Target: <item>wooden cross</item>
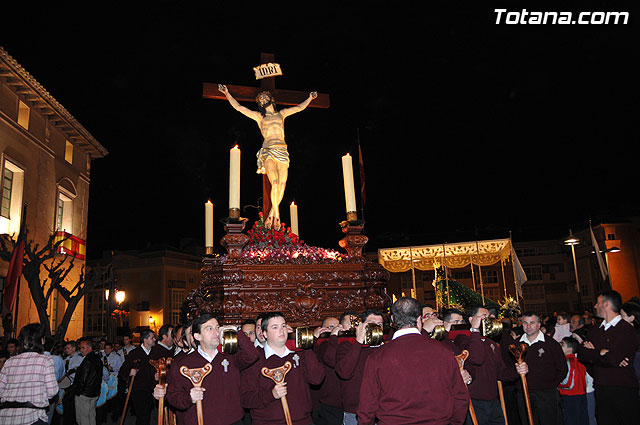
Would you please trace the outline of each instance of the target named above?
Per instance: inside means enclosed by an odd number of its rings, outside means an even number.
[[[201,388],[204,378],[211,372],[213,368],[210,363],[206,363],[202,368],[196,368],[190,369],[185,366],[181,366],[179,370],[180,374],[186,378],[190,380],[194,387]],[[196,404],[198,425],[204,425],[202,404],[202,400],[197,400]]]
[[[167,371],[173,360],[171,357],[167,358],[163,357],[157,360],[149,359],[149,363],[155,368],[158,375],[158,384],[164,387],[166,385],[166,381]],[[164,407],[164,397],[159,398],[158,417],[158,425],[163,425]]]
[[[292,365],[290,361],[286,361],[282,366],[277,368],[271,369],[264,367],[261,370],[261,374],[266,377],[272,380],[275,384],[279,384],[285,381],[286,374],[292,369]],[[289,409],[287,400],[286,395],[281,397],[281,402],[283,407],[283,411],[285,416],[286,425],[292,425],[292,422]]]
[[[525,396],[525,401],[529,422],[530,425],[534,425],[531,406],[527,380],[525,374],[520,374],[522,384],[523,388],[523,392]],[[515,358],[517,363],[520,364],[524,362],[523,357],[527,351],[528,345],[523,343],[518,346],[513,344],[509,345],[509,350]]]
[[[275,76],[262,78],[260,81],[260,87],[255,87],[241,86],[225,84],[228,90],[237,101],[255,102],[256,97],[260,92],[268,90],[274,97],[276,104],[290,106],[298,105],[308,97],[309,92],[296,91],[279,89],[275,89]],[[203,98],[212,99],[227,100],[224,94],[218,90],[218,83],[203,83]],[[265,216],[269,213],[271,206],[270,197],[271,185],[266,174],[263,174],[263,212]],[[329,109],[330,103],[329,94],[318,93],[317,97],[308,107]],[[268,53],[261,53],[261,64],[271,63],[275,62],[275,58],[274,54]]]
[[[461,372],[464,368],[464,364],[470,354],[468,350],[463,350],[460,354],[455,356],[456,359],[460,370]],[[472,403],[470,399],[469,408],[469,410],[473,425],[478,425],[477,417]],[[465,385],[466,387],[466,383],[465,381]]]

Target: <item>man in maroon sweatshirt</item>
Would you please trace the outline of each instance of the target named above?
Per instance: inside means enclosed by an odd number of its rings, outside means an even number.
[[[281,425],[285,423],[285,417],[281,398],[285,395],[293,425],[312,425],[312,404],[310,392],[310,385],[319,385],[325,377],[324,368],[318,361],[312,350],[291,351],[287,347],[288,328],[285,318],[281,313],[274,312],[264,315],[261,325],[266,340],[264,350],[260,352],[259,360],[242,373],[241,388],[242,405],[251,410],[252,425]],[[292,367],[285,376],[284,382],[276,384],[269,378],[263,376],[261,372],[262,368],[273,369],[281,367],[287,362],[291,363]]]
[[[504,364],[499,345],[490,339],[481,336],[482,321],[490,316],[489,310],[483,306],[477,306],[468,311],[468,319],[471,326],[469,335],[459,335],[454,342],[462,349],[466,349],[472,353],[465,365],[472,377],[472,381],[468,386],[469,392],[479,425],[496,425],[506,423],[498,396],[498,380],[515,380],[519,377],[513,360],[508,367]],[[466,423],[471,423],[470,417]]]
[[[518,373],[526,373],[533,419],[536,425],[562,425],[562,418],[560,403],[560,397],[557,387],[565,378],[568,372],[568,368],[564,354],[559,343],[552,338],[546,336],[540,331],[541,325],[540,317],[534,312],[525,312],[522,317],[522,321],[524,333],[518,342],[528,344],[524,357],[525,362],[516,366]],[[521,394],[518,399],[520,418],[527,418],[524,396]]]
[[[170,324],[165,324],[158,330],[158,339],[155,345],[151,348],[150,359],[157,360],[163,358],[173,358],[175,350],[173,346],[173,334],[174,326]]]
[[[357,425],[356,414],[360,397],[360,391],[363,374],[366,361],[370,354],[377,350],[379,346],[376,347],[364,345],[366,332],[366,326],[370,323],[383,327],[383,317],[381,313],[376,310],[367,310],[361,315],[362,323],[356,327],[356,342],[347,341],[340,343],[337,350],[335,372],[341,380],[342,397],[344,412],[344,425]]]
[[[136,425],[149,425],[152,411],[154,407],[154,403],[152,393],[156,382],[155,377],[155,368],[149,363],[150,355],[152,348],[155,344],[156,340],[154,332],[150,330],[146,330],[141,333],[142,343],[128,354],[119,372],[119,377],[123,379],[129,378],[134,380],[130,396],[133,407],[136,413]]]
[[[323,320],[322,326],[314,331],[314,335],[318,334],[318,336],[326,332],[330,334],[328,338],[323,338],[317,339],[314,347],[314,351],[318,359],[323,366],[325,371],[325,379],[319,387],[312,387],[312,400],[315,392],[317,399],[317,407],[314,399],[314,425],[342,425],[344,418],[344,411],[342,406],[341,385],[340,380],[335,371],[338,342],[338,333],[344,328],[340,324],[339,319],[334,317],[328,317]],[[316,392],[313,388],[317,388]]]
[[[360,394],[360,401],[357,412],[358,425],[387,425],[420,424],[440,425],[460,425],[464,423],[469,403],[469,396],[460,374],[457,362],[451,352],[440,343],[420,334],[422,323],[420,304],[414,299],[407,297],[402,297],[392,305],[392,320],[397,329],[391,342],[385,344],[370,355],[365,366]]]
[[[177,364],[171,364],[167,381],[166,397],[169,404],[184,412],[180,415],[182,423],[186,425],[198,425],[196,402],[202,401],[203,415],[206,424],[215,425],[241,425],[244,413],[241,403],[240,390],[240,371],[248,367],[258,359],[259,353],[243,332],[237,332],[239,350],[234,354],[226,354],[219,351],[221,335],[226,330],[236,330],[235,326],[230,325],[220,326],[216,317],[209,314],[204,314],[194,320],[192,327],[193,336],[198,348],[193,352],[181,358]],[[204,367],[208,363],[212,366],[212,370],[204,379],[201,388],[194,387],[191,381],[180,374],[180,368],[184,366],[191,369]]]
[[[638,381],[635,374],[633,361],[637,348],[637,337],[636,332],[632,325],[621,319],[620,310],[623,300],[618,292],[611,290],[599,293],[595,307],[597,316],[603,318],[603,323],[598,327],[592,326],[587,336],[587,340],[578,351],[578,357],[580,361],[594,363],[594,381],[596,404],[596,417],[599,425],[618,424],[637,424],[640,420],[638,392]]]

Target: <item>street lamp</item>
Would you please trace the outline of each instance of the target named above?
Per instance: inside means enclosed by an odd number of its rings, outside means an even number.
[[[575,276],[576,280],[576,289],[578,296],[578,310],[582,310],[581,296],[579,280],[575,251],[575,246],[580,243],[580,239],[573,235],[570,228],[570,233],[569,237],[564,240],[565,245],[571,246],[572,255],[574,267]]]
[[[114,283],[112,282],[109,287],[114,290],[112,298],[110,295],[110,289],[105,289],[105,299],[107,302],[107,337],[110,341],[114,341],[117,337],[117,332],[116,328],[117,326],[116,319],[113,315],[114,311],[120,308],[120,304],[124,302],[126,296],[125,291],[121,291],[114,288]]]
[[[125,295],[126,297],[125,291],[118,291],[116,290],[115,298],[117,303],[120,304],[124,302],[125,300]]]
[[[121,291],[116,289],[115,292],[115,299],[116,303],[121,304],[125,299],[126,295],[125,291]],[[108,302],[109,298],[109,293],[110,293],[109,289],[105,289],[105,298]]]

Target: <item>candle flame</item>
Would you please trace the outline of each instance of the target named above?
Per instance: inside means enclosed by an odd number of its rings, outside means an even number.
[[[295,202],[293,202],[292,201],[291,206],[295,206]]]
[[[239,149],[238,145],[236,145],[232,148],[235,149]]]
[[[211,199],[208,199],[206,203],[207,204],[212,204],[212,203]]]

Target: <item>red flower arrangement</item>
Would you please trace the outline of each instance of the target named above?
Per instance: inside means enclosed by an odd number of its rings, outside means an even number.
[[[264,226],[263,212],[259,212],[259,220],[255,222],[253,228],[247,232],[250,237],[249,245],[255,245],[261,248],[265,248],[271,246],[278,248],[284,246],[297,246],[304,245],[304,241],[300,239],[297,235],[292,232],[290,227],[286,227],[285,223],[282,221],[280,230],[268,229]]]
[[[242,252],[242,257],[248,260],[264,262],[288,263],[292,262],[299,263],[321,263],[342,261],[344,256],[336,251],[307,245],[282,222],[280,230],[268,229],[264,226],[263,214],[259,212],[259,218],[248,232],[250,239],[247,245]]]

